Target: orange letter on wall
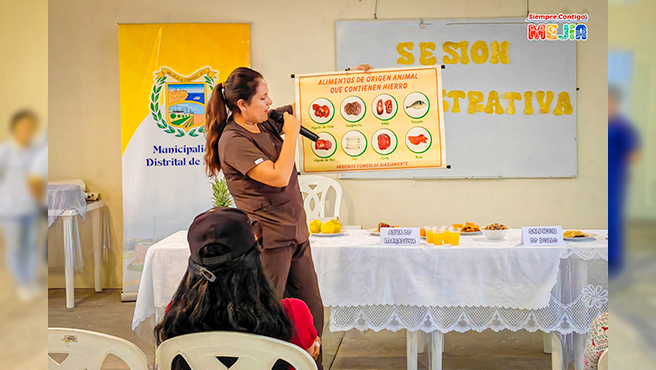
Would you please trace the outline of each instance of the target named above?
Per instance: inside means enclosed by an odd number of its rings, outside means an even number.
[[[468,42],[466,41],[461,41],[459,44],[461,51],[461,55],[460,60],[461,64],[465,65],[469,63],[469,58],[467,54],[468,44]]]
[[[469,99],[469,103],[468,112],[473,115],[476,111],[480,112],[484,112],[484,108],[483,104],[481,104],[484,100],[484,96],[482,92],[478,91],[469,91],[468,93]]]
[[[459,55],[455,49],[459,45],[458,43],[450,42],[445,42],[443,45],[443,51],[448,54],[451,55],[451,58],[445,55],[441,61],[445,64],[454,64],[458,63],[459,59]]]
[[[491,45],[492,47],[492,54],[489,61],[493,64],[497,64],[500,60],[502,64],[509,64],[509,59],[508,54],[509,44],[507,41],[503,41],[500,45],[497,41],[493,41]]]
[[[489,54],[489,50],[487,44],[483,41],[480,40],[475,42],[472,46],[471,51],[471,58],[474,63],[478,64],[482,64],[488,61]]]
[[[412,42],[405,42],[403,43],[399,43],[397,46],[397,52],[398,52],[400,56],[397,60],[398,65],[399,64],[403,64],[410,65],[414,63],[414,55],[408,51],[404,50],[407,48],[409,51],[413,50],[413,46],[414,46]]]
[[[499,97],[497,91],[492,90],[491,92],[490,90],[488,97],[488,101],[484,111],[489,114],[495,113],[498,114],[503,114],[504,111],[502,107],[499,102]]]
[[[503,98],[508,100],[509,101],[507,111],[507,113],[511,115],[515,114],[515,106],[514,101],[518,99],[518,101],[522,99],[522,95],[520,93],[516,92],[507,92],[503,94]]]
[[[549,111],[550,105],[554,97],[554,93],[551,91],[547,91],[546,96],[546,102],[545,99],[545,92],[543,91],[539,91],[537,92],[536,93],[536,97],[538,102],[540,106],[540,112],[544,114],[549,113]]]
[[[435,51],[435,46],[434,42],[419,42],[420,54],[420,63],[423,65],[433,65],[437,64],[437,58],[433,56],[431,51]]]
[[[559,94],[558,101],[553,113],[554,115],[559,116],[563,114],[563,110],[564,110],[564,114],[569,115],[573,114],[573,109],[570,100],[568,92],[564,91]]]
[[[453,105],[452,112],[455,113],[459,113],[460,111],[459,103],[459,99],[463,99],[466,98],[466,93],[463,91],[457,90],[453,90],[448,92],[446,96],[454,99],[453,101]]]
[[[525,114],[528,115],[532,115],[533,113],[532,101],[533,93],[529,91],[527,91],[524,93],[525,105]]]

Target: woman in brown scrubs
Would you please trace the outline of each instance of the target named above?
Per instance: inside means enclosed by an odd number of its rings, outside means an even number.
[[[262,245],[261,261],[264,272],[281,300],[284,296],[302,299],[308,306],[313,316],[316,330],[321,337],[324,322],[323,307],[311,253],[307,222],[295,164],[295,152],[301,123],[294,117],[294,104],[275,109],[284,115],[283,125],[267,117],[272,101],[268,94],[269,89],[262,75],[254,70],[242,67],[232,71],[225,84],[218,83],[207,106],[205,163],[208,176],[216,176],[222,170],[237,207],[249,214]],[[352,68],[367,71],[373,67],[367,65]],[[316,362],[321,370],[321,355]]]

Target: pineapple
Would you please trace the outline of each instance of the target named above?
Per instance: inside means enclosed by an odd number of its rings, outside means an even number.
[[[213,196],[214,207],[234,207],[234,202],[232,197],[229,191],[225,178],[221,179],[214,178],[214,181],[212,182]]]

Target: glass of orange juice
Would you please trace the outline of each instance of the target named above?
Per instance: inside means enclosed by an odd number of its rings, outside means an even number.
[[[433,244],[433,228],[429,227],[427,227],[426,230],[426,240],[428,244]]]
[[[447,229],[443,231],[443,244],[446,245],[450,244],[450,230]]]
[[[459,244],[460,235],[460,231],[459,229],[455,229],[455,230],[450,231],[450,244],[453,246],[458,246]]]
[[[439,228],[435,227],[432,229],[433,235],[433,239],[434,245],[443,245],[444,239],[443,231]]]

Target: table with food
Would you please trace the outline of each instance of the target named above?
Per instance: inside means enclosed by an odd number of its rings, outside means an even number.
[[[434,368],[440,368],[444,334],[453,331],[516,330],[540,331],[558,336],[562,344],[560,361],[581,360],[583,339],[592,321],[608,308],[608,287],[607,276],[608,254],[607,230],[565,230],[563,234],[564,246],[525,246],[522,242],[521,228],[512,228],[502,223],[480,224],[469,222],[420,227],[421,243],[415,246],[398,246],[380,245],[380,229],[401,227],[393,223],[382,222],[375,228],[363,230],[342,230],[332,227],[338,220],[313,220],[311,224],[313,255],[324,305],[331,307],[330,331],[362,330],[408,330],[408,369],[417,369],[417,344],[425,335]]]
[[[521,228],[513,228],[501,223],[492,223],[484,226],[471,222],[421,227],[421,244],[414,246],[398,246],[380,245],[380,229],[400,225],[383,222],[371,229],[351,229],[336,219],[310,220],[312,253],[324,305],[330,307],[329,327],[331,331],[374,330],[407,331],[408,369],[417,369],[418,344],[425,336],[434,370],[440,368],[444,334],[449,332],[517,330],[540,331],[558,336],[562,344],[562,362],[574,356],[578,364],[582,349],[583,340],[593,320],[608,309],[608,251],[607,230],[564,230],[565,245],[553,247],[532,247],[521,244]],[[181,231],[149,247],[147,254],[133,320],[133,329],[145,327],[145,332],[150,332],[156,315],[161,314],[173,295],[186,269],[189,252],[185,231]]]

